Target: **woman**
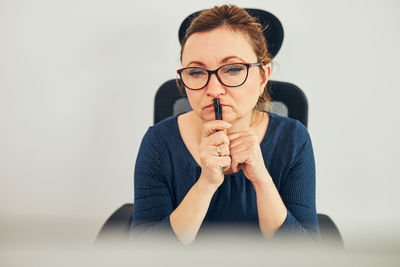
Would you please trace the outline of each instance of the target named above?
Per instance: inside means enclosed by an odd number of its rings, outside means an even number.
[[[193,111],[168,118],[149,129],[142,140],[135,168],[135,207],[132,229],[152,232],[158,229],[169,229],[185,244],[192,243],[200,229],[212,224],[237,223],[249,225],[255,224],[264,237],[269,238],[286,233],[318,239],[319,231],[315,206],[315,171],[312,147],[308,132],[302,124],[294,120],[261,110],[267,106],[269,100],[265,88],[271,72],[271,62],[260,24],[244,10],[235,6],[226,5],[203,11],[191,24],[182,43],[181,60],[183,68],[178,71]],[[219,99],[222,108],[223,120],[215,120],[213,99]]]

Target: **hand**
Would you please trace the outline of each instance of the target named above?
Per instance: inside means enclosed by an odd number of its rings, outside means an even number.
[[[231,127],[230,123],[220,120],[211,121],[205,122],[202,127],[201,140],[199,150],[200,163],[202,171],[199,180],[203,181],[207,185],[216,190],[223,182],[224,178],[221,168],[229,169],[231,162],[229,147],[230,142],[226,132]]]
[[[265,166],[265,165],[257,136],[251,131],[242,131],[238,132],[229,133],[228,135],[230,142],[230,146],[229,146],[231,158],[231,168],[233,172],[237,172],[240,170],[242,170],[244,174],[253,184],[265,181],[265,178],[269,176],[269,174]]]

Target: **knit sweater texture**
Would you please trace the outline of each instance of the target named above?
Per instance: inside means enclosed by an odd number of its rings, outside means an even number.
[[[177,115],[168,118],[149,128],[146,133],[141,143],[135,166],[134,179],[134,210],[131,227],[133,232],[150,233],[161,231],[173,232],[170,223],[169,216],[178,206],[191,188],[199,178],[201,173],[201,168],[190,153],[183,141],[178,128]],[[266,133],[260,145],[265,165],[287,209],[287,216],[283,223],[273,237],[290,235],[315,239],[319,239],[319,229],[315,204],[315,164],[311,140],[307,130],[299,121],[269,113],[269,122]],[[256,194],[252,184],[241,171],[224,176],[224,181],[214,194],[198,235],[215,226],[234,225],[234,229],[240,229],[240,225],[249,226],[259,232]]]

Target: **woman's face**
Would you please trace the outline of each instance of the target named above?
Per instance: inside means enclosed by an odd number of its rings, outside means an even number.
[[[204,121],[215,120],[213,105],[213,98],[219,98],[222,106],[223,119],[231,123],[244,118],[251,118],[252,111],[265,87],[269,77],[270,71],[269,65],[262,67],[266,70],[264,75],[261,74],[259,67],[250,67],[246,82],[242,85],[238,87],[228,87],[221,84],[215,75],[211,75],[207,86],[200,90],[192,90],[186,89],[187,96],[192,107],[197,116]],[[238,63],[256,63],[257,59],[256,55],[248,40],[246,39],[246,35],[238,31],[233,31],[225,27],[221,27],[211,31],[196,33],[190,36],[185,45],[182,56],[182,63],[183,67],[199,67],[211,70],[216,69],[225,64]]]

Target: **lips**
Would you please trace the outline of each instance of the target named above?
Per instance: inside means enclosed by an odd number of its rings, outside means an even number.
[[[214,104],[213,103],[204,107],[203,108],[203,109],[214,108]],[[221,107],[225,107],[228,105],[223,104],[220,104]]]

